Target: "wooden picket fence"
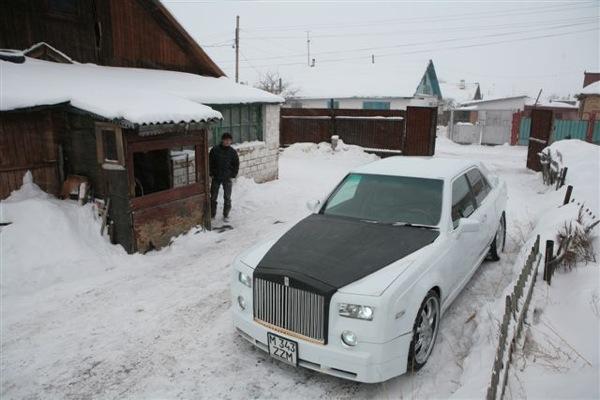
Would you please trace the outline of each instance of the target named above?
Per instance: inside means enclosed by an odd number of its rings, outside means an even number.
[[[506,296],[505,311],[500,328],[499,342],[492,370],[491,381],[487,391],[486,400],[494,400],[503,398],[508,376],[510,362],[518,341],[521,335],[523,326],[531,299],[541,258],[539,253],[540,247],[540,236],[538,235],[511,294]]]
[[[568,168],[566,167],[561,168],[559,162],[552,159],[551,154],[542,152],[538,154],[540,161],[543,180],[544,184],[550,186],[554,185],[556,190],[560,188],[564,185]]]

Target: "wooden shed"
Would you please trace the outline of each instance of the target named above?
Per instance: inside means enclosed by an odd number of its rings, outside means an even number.
[[[64,103],[49,107],[37,107],[1,113],[0,138],[0,196],[4,198],[21,185],[23,175],[30,170],[35,182],[45,191],[58,196],[61,192],[62,182],[69,176],[83,176],[88,180],[90,190],[89,199],[99,199],[108,212],[109,232],[113,242],[121,244],[128,252],[143,251],[167,245],[172,237],[196,226],[210,227],[207,160],[207,140],[208,128],[205,122],[154,124],[150,126],[115,122],[74,108]]]
[[[278,125],[280,97],[231,81],[158,0],[91,0],[69,1],[41,0],[8,0],[0,2],[0,84],[0,200],[20,186],[25,172],[31,171],[35,183],[51,194],[59,195],[68,176],[81,176],[89,181],[91,198],[107,205],[112,240],[123,245],[128,252],[143,251],[168,244],[171,238],[199,224],[209,227],[206,160],[208,146],[221,131],[231,131],[239,142],[253,140],[255,150],[242,160],[241,173],[249,162],[270,167],[250,172],[257,178],[268,180],[277,176]]]

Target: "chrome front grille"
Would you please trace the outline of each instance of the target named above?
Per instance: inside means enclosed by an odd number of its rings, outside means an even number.
[[[325,301],[324,296],[255,277],[254,284],[253,307],[255,320],[275,330],[304,339],[324,344],[325,340],[326,324]]]

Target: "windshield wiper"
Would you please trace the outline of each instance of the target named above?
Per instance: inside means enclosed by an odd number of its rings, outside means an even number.
[[[429,225],[415,223],[401,222],[395,222],[391,224],[394,226],[404,226],[420,228],[427,229],[436,230],[440,229],[438,227]]]

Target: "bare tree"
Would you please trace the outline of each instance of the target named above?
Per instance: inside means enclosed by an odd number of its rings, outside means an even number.
[[[273,72],[269,71],[261,75],[259,82],[255,86],[255,87],[277,95],[279,95],[287,99],[294,97],[299,91],[299,89],[292,87],[291,83],[283,79],[278,72]]]

